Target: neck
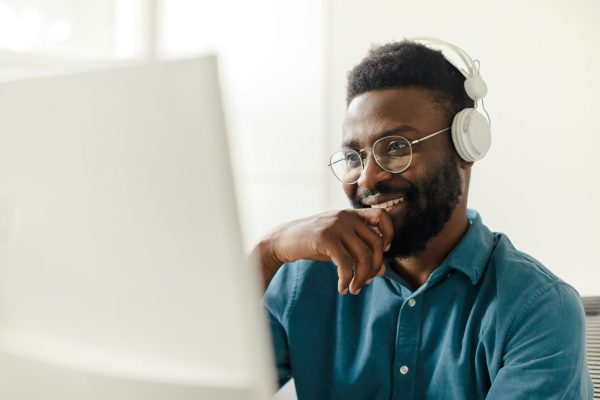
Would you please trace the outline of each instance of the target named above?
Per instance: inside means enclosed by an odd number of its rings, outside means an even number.
[[[468,228],[468,221],[466,213],[466,203],[460,202],[457,206],[448,222],[440,233],[429,241],[423,251],[414,257],[402,258],[396,258],[391,261],[391,266],[393,270],[410,284],[415,290],[426,282],[430,274],[438,267],[457,244]]]

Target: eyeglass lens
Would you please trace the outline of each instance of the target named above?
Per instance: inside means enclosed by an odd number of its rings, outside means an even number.
[[[383,169],[393,173],[399,173],[406,169],[410,164],[412,157],[412,148],[410,143],[407,139],[397,136],[392,136],[388,137],[384,137],[375,142],[373,146],[373,155],[378,165]],[[361,155],[358,151],[350,149],[343,149],[333,154],[330,160],[330,166],[335,176],[343,183],[350,184],[357,182],[363,170],[363,159]]]

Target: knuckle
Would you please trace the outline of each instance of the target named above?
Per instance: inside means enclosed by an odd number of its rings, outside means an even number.
[[[381,247],[383,245],[384,239],[382,235],[376,234],[373,240],[375,245]]]
[[[335,214],[336,217],[339,218],[343,218],[347,217],[349,213],[348,210],[342,209],[343,210],[338,210]]]
[[[351,225],[354,217],[353,217],[351,212],[347,210],[340,210],[335,212],[327,218],[320,221],[320,226],[317,230],[317,234],[319,238],[326,240],[327,239],[334,239],[342,235],[349,230],[348,229],[349,225]]]
[[[373,256],[373,254],[371,250],[367,249],[366,248],[359,256],[358,262],[364,264],[369,265],[371,264],[371,260]]]
[[[348,220],[351,216],[351,212],[347,210],[340,210],[335,213],[334,223],[336,223],[348,221]]]
[[[352,274],[348,271],[345,269],[342,268],[338,270],[338,276],[341,282],[348,284],[349,282],[352,278]]]
[[[351,257],[344,255],[338,255],[336,258],[338,261],[337,265],[336,263],[338,269],[338,273],[349,271],[352,271],[354,261],[353,261]]]
[[[346,256],[342,258],[343,266],[344,271],[351,271],[353,267],[354,263],[354,260],[350,257]]]

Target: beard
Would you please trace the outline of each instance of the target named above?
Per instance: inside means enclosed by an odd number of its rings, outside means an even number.
[[[394,235],[390,248],[384,255],[389,258],[405,258],[418,255],[426,248],[426,244],[440,233],[451,217],[458,203],[462,193],[461,186],[461,180],[456,162],[456,156],[449,151],[446,158],[439,164],[430,169],[426,177],[419,182],[410,184],[407,188],[403,190],[406,204],[406,212],[402,221],[394,221]],[[398,192],[385,184],[373,191],[383,194],[394,194]],[[361,202],[357,199],[352,201],[354,207],[360,206]]]

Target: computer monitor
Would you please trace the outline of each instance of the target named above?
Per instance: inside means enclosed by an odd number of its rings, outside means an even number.
[[[266,399],[275,391],[275,382],[266,324],[261,306],[257,271],[244,256],[222,112],[215,57],[125,66],[0,84],[0,399],[172,399]]]

